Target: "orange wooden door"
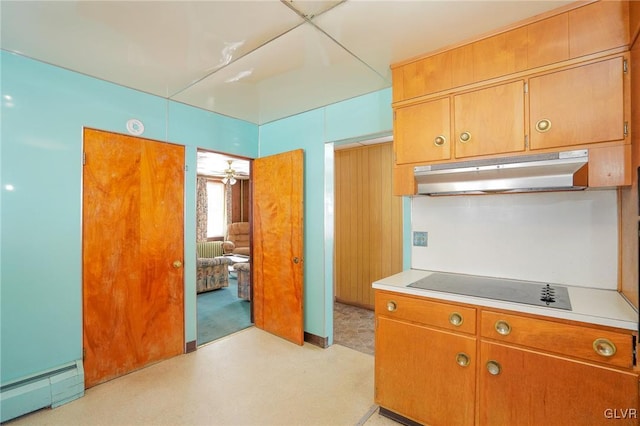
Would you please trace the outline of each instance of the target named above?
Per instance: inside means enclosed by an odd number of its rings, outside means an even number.
[[[83,170],[83,335],[85,387],[89,387],[183,352],[184,337],[183,300],[183,217],[184,147],[85,128],[84,137],[85,163]]]
[[[254,322],[257,327],[300,345],[304,342],[303,312],[303,150],[296,150],[254,160],[252,169],[253,255],[252,261]]]

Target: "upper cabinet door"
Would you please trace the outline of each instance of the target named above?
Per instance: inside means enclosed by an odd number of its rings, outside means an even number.
[[[629,46],[629,1],[597,1],[575,9],[568,12],[568,20],[570,47],[570,57],[575,58],[618,47]]]
[[[530,112],[530,133],[531,149],[541,149],[585,144],[620,140],[624,139],[623,57],[617,57],[608,60],[552,73],[530,79],[529,86]]]
[[[396,164],[420,163],[450,159],[450,104],[449,97],[435,100],[400,108],[395,110],[394,137],[396,160]]]
[[[569,39],[568,14],[565,13],[542,20],[531,24],[527,26],[528,35],[527,54],[527,65],[529,69],[556,63],[569,59]]]
[[[521,79],[513,82],[454,96],[454,105],[455,111],[454,120],[455,158],[523,151],[525,147],[524,116],[524,83]]]

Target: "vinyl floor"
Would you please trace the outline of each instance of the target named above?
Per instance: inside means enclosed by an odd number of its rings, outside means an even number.
[[[374,311],[336,302],[334,305],[334,343],[348,347],[370,355],[374,355]]]
[[[35,425],[42,426],[73,425],[120,426],[138,425],[289,426],[339,426],[344,425],[389,426],[397,423],[378,414],[373,398],[374,374],[374,357],[338,344],[323,349],[310,344],[296,345],[253,327],[249,328],[200,347],[194,352],[164,361],[89,389],[84,397],[54,409],[44,409],[6,423],[12,426]]]

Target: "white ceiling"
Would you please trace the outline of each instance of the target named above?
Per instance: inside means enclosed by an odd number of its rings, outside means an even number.
[[[250,161],[248,160],[214,152],[203,150],[198,150],[197,155],[197,173],[198,175],[221,178],[225,176],[227,170],[231,169],[235,178],[239,180],[249,179],[250,171]],[[231,160],[231,164],[227,163]]]
[[[145,92],[257,124],[262,124],[391,86],[390,64],[466,40],[489,31],[570,3],[566,1],[520,0],[487,1],[375,0],[321,1],[284,0],[237,1],[18,1],[2,0],[0,4],[1,28],[0,46],[6,50]]]

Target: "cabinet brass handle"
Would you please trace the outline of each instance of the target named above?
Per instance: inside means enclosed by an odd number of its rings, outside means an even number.
[[[460,134],[459,137],[460,142],[465,143],[469,142],[471,139],[471,133],[465,131]]]
[[[175,260],[172,265],[173,267],[177,269],[181,267],[182,267],[182,262],[179,260]]]
[[[549,131],[551,127],[551,121],[548,119],[541,119],[536,123],[535,127],[538,132],[543,133]]]
[[[434,145],[439,147],[443,146],[446,142],[446,138],[444,135],[440,135],[434,138]]]
[[[453,325],[457,327],[461,326],[464,320],[463,321],[463,316],[457,312],[454,312],[450,314],[449,318],[449,322]]]
[[[387,310],[391,312],[395,311],[397,309],[397,305],[396,302],[392,301],[388,301],[387,304]]]
[[[505,336],[509,335],[511,331],[511,327],[508,322],[507,322],[503,320],[499,320],[495,323],[494,327],[498,334]]]
[[[486,367],[488,371],[491,375],[496,375],[500,374],[501,370],[501,367],[499,363],[495,361],[491,360],[487,362]]]
[[[462,367],[467,367],[470,363],[470,359],[468,355],[462,352],[461,352],[456,355],[456,363]]]
[[[611,357],[615,354],[617,350],[615,344],[609,340],[604,338],[597,338],[593,343],[593,347],[596,353],[602,356],[607,357]]]

